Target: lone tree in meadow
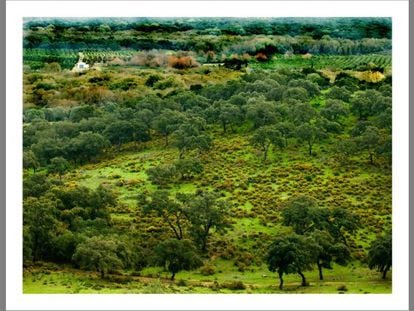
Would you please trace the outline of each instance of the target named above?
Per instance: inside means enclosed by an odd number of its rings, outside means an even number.
[[[169,239],[158,244],[155,249],[155,259],[156,263],[164,268],[171,273],[171,280],[174,280],[176,273],[183,270],[191,270],[199,267],[202,265],[202,261],[198,255],[195,248],[191,242],[192,241],[186,240]]]
[[[276,238],[270,246],[266,258],[269,271],[273,272],[277,272],[280,280],[279,289],[283,289],[284,280],[282,275],[287,274],[298,273],[301,277],[302,281],[301,285],[305,286],[309,285],[303,272],[311,269],[313,264],[314,264],[316,255],[314,251],[316,247],[312,240],[303,236],[295,234],[289,234],[291,235],[280,236]]]
[[[266,162],[268,152],[271,146],[282,148],[285,146],[285,143],[282,135],[278,129],[274,126],[262,126],[256,130],[251,139],[251,144],[260,148],[263,153],[263,162]]]
[[[392,265],[392,236],[389,232],[388,234],[379,237],[371,243],[370,248],[368,254],[368,265],[370,269],[376,269],[380,272],[382,272],[382,279],[386,279],[386,274],[390,269]]]

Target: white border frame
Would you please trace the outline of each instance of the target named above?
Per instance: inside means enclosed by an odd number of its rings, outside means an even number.
[[[251,310],[255,309],[268,310],[282,309],[287,310],[307,309],[312,310],[326,310],[341,309],[354,310],[373,309],[377,310],[408,309],[408,20],[408,1],[210,1],[101,1],[10,1],[5,4],[7,8],[6,57],[7,96],[6,135],[6,206],[7,210],[6,225],[7,234],[6,241],[6,292],[7,310],[56,310],[60,309],[105,310],[134,310],[138,309],[153,310],[167,309],[172,310],[191,310],[198,309],[221,310]],[[196,294],[184,295],[114,295],[27,295],[22,294],[22,256],[21,252],[22,238],[22,169],[21,165],[22,151],[22,17],[65,17],[88,16],[113,17],[117,16],[166,17],[178,16],[183,17],[301,17],[384,16],[393,18],[393,225],[394,250],[393,255],[393,294],[359,295],[282,294],[272,295],[200,295]]]

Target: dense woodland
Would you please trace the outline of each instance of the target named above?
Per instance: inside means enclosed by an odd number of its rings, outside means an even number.
[[[392,123],[391,20],[383,18],[303,19],[235,19],[213,18],[191,19],[112,19],[26,19],[24,30],[23,159],[23,247],[25,292],[98,293],[258,293],[314,292],[391,293],[391,213]],[[80,55],[92,68],[83,72],[71,72]]]

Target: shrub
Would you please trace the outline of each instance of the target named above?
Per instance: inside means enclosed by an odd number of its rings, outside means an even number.
[[[183,179],[190,179],[199,174],[203,171],[203,167],[201,163],[198,159],[181,159],[175,162],[175,167],[177,171],[180,175],[182,180]]]
[[[172,182],[175,177],[176,173],[176,169],[175,166],[171,165],[162,165],[164,166],[160,166],[149,168],[146,172],[151,182],[158,185],[163,186],[171,182]]]
[[[186,280],[180,279],[179,281],[178,279],[177,285],[180,286],[184,286],[182,287],[187,286],[187,284]]]
[[[233,281],[228,283],[224,283],[220,286],[223,288],[226,288],[232,290],[242,290],[246,289],[246,287],[242,281]]]
[[[202,275],[207,276],[214,275],[216,271],[214,266],[212,264],[208,263],[207,263],[202,267],[201,267],[200,271]]]
[[[150,75],[145,82],[145,85],[151,87],[153,87],[155,83],[159,81],[161,78],[160,76],[156,75]]]
[[[311,181],[313,180],[313,176],[311,175],[305,175],[305,177],[304,177],[306,181],[312,182]]]
[[[173,77],[169,77],[168,79],[158,81],[152,86],[156,89],[163,90],[172,87],[177,86],[177,83]]]
[[[200,64],[191,56],[169,56],[168,59],[168,65],[173,68],[180,69],[184,69],[196,67],[200,66]]]

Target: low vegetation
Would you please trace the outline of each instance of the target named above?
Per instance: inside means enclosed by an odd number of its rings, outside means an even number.
[[[325,30],[333,36],[318,34],[318,26],[305,35],[294,25],[283,34],[276,33],[281,22],[276,19],[265,27],[261,22],[206,19],[173,24],[168,20],[155,24],[150,20],[119,24],[115,18],[106,24],[63,21],[48,25],[36,20],[26,22],[24,63],[23,218],[24,293],[390,293],[392,266],[391,220],[392,114],[391,61],[387,19],[362,19],[351,38],[341,39],[335,32],[354,24],[350,19],[326,20]],[[71,72],[80,49],[80,41],[92,48],[83,50],[84,60],[92,65],[90,71]],[[104,52],[99,39],[110,34],[114,38],[104,43],[111,46]],[[73,32],[86,34],[80,40]]]

